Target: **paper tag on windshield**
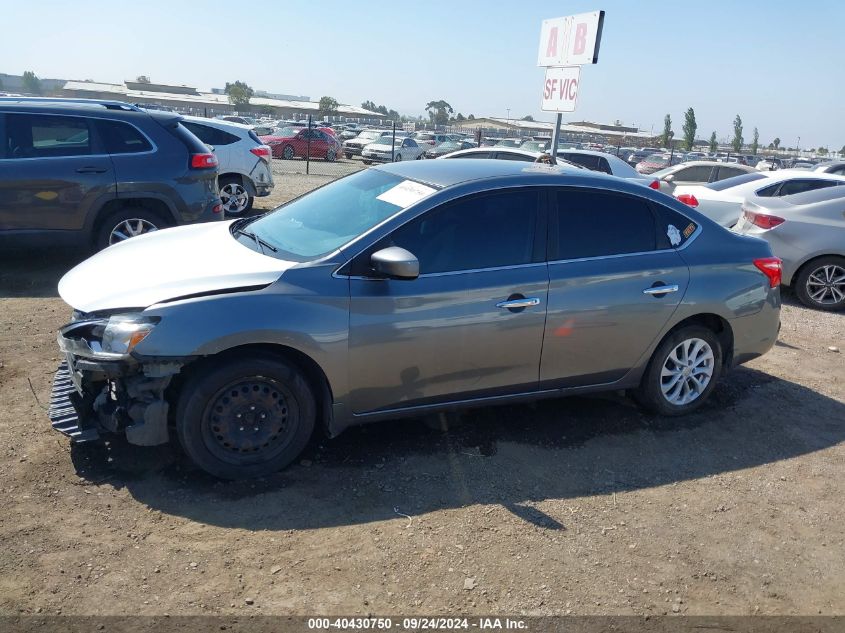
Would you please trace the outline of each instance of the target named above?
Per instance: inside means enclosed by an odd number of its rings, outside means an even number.
[[[435,192],[435,189],[410,180],[405,180],[394,187],[377,196],[377,199],[397,206],[403,209],[431,194]]]

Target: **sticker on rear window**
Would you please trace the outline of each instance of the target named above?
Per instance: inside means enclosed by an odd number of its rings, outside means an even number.
[[[681,243],[681,233],[674,225],[670,224],[667,228],[667,235],[669,239],[672,246],[676,246]]]
[[[683,234],[685,238],[689,238],[696,229],[696,225],[694,223],[690,223],[683,232]]]
[[[377,199],[397,206],[403,209],[431,194],[435,192],[435,189],[410,180],[406,180],[377,196]]]

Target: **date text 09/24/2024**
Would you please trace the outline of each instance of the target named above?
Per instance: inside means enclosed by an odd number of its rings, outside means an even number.
[[[523,630],[527,628],[523,620],[507,618],[487,617],[470,618],[460,617],[406,617],[401,620],[401,628],[399,621],[395,622],[390,618],[366,617],[354,617],[352,618],[309,618],[307,622],[307,628],[311,630],[390,630],[395,626],[404,630],[467,630],[471,629],[488,630]]]

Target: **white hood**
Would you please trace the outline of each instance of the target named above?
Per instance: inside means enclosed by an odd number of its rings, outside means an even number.
[[[112,309],[146,307],[167,299],[204,292],[271,283],[295,263],[263,255],[238,242],[229,231],[230,222],[211,222],[163,230],[132,238],[103,250],[75,267],[63,276],[58,285],[59,294],[72,308],[87,312]]]

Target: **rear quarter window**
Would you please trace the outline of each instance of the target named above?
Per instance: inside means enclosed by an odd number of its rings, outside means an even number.
[[[670,208],[660,204],[652,203],[657,216],[657,249],[681,248],[695,233],[699,225],[688,217]]]
[[[97,120],[96,125],[106,151],[110,154],[122,154],[148,152],[153,149],[151,144],[147,138],[133,126],[121,121]]]
[[[182,124],[201,141],[206,144],[214,146],[221,146],[231,144],[238,141],[239,137],[214,127],[190,121],[183,121]]]

